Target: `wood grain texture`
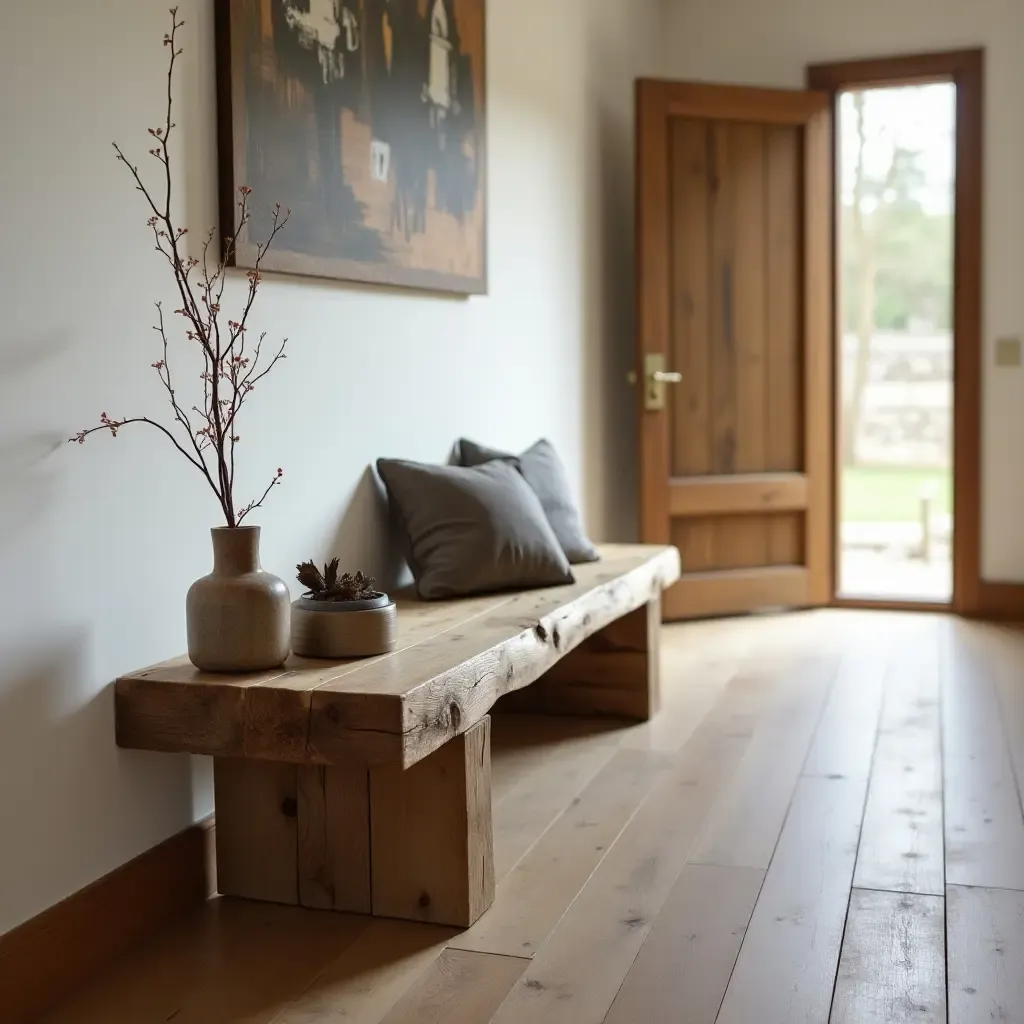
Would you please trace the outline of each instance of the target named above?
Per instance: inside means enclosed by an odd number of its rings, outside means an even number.
[[[604,548],[604,561],[576,569],[577,582],[570,586],[467,603],[463,615],[450,605],[442,610],[443,619],[416,620],[428,635],[416,641],[403,633],[404,609],[399,612],[400,651],[366,663],[329,665],[291,660],[282,676],[210,677],[176,663],[117,681],[118,742],[135,747],[328,765],[358,758],[373,764],[413,765],[485,717],[500,696],[531,684],[585,639],[648,602],[679,576],[679,555],[675,549],[626,546]]]
[[[797,472],[804,468],[802,428],[803,403],[800,385],[802,374],[801,302],[802,272],[800,236],[802,227],[801,188],[801,133],[793,127],[772,127],[766,131],[766,190],[767,360],[767,437],[766,468],[774,473]],[[768,525],[770,564],[803,564],[803,518],[792,517],[774,517]]]
[[[757,124],[734,124],[731,129],[730,173],[735,181],[734,204],[734,302],[736,377],[736,448],[735,469],[737,473],[763,473],[767,468],[768,397],[767,300],[766,205],[767,201],[766,176],[765,127]],[[760,566],[768,564],[768,518],[757,515],[746,515],[742,521],[743,533],[736,540],[743,552],[744,565]]]
[[[378,919],[361,919],[368,922],[359,937],[328,963],[320,966],[313,982],[309,984],[272,1018],[273,1024],[326,1024],[342,1019],[347,1024],[379,1024],[444,954],[447,943],[455,934],[451,929],[409,922]],[[347,920],[339,915],[312,915],[318,917],[329,916]]]
[[[758,901],[718,1018],[718,1024],[791,1024],[795,1021],[827,1021],[849,898],[865,791],[864,782],[842,779],[805,778],[801,781]]]
[[[654,82],[664,90],[663,104],[667,115],[676,118],[704,118],[717,121],[774,125],[802,126],[822,109],[823,97],[817,94],[795,90],[712,84],[697,82]]]
[[[382,1024],[477,1024],[490,1020],[529,964],[527,959],[478,953],[447,948],[384,1020]]]
[[[218,889],[222,894],[291,905],[298,905],[298,769],[292,765],[269,762],[216,758],[214,764],[214,784],[217,819],[216,840]]]
[[[1020,796],[1001,720],[1001,708],[996,694],[993,669],[984,634],[976,634],[960,623],[951,625],[954,640],[949,651],[944,681],[943,708],[943,771],[945,783],[945,828],[946,880],[948,884],[1024,890],[1024,824]]]
[[[757,869],[687,865],[624,981],[604,1024],[714,1024],[765,874]]]
[[[984,278],[985,102],[985,64],[983,50],[969,51],[956,58],[956,152],[954,266],[954,504],[955,526],[953,542],[954,584],[954,608],[963,615],[982,608],[985,598],[982,580],[982,529],[983,457],[982,438],[985,343],[983,331]]]
[[[369,781],[366,766],[356,764],[348,766],[328,767],[303,767],[298,769],[298,880],[300,905],[315,909],[370,913],[372,909],[370,874],[371,869],[369,813]]]
[[[495,907],[452,944],[459,948],[510,955],[531,956],[540,948],[658,780],[664,777],[671,765],[666,757],[638,751],[621,750],[561,815],[498,886]]]
[[[801,567],[764,568],[688,574],[664,596],[667,620],[739,614],[754,610],[803,607],[809,604],[809,572]]]
[[[214,883],[208,868],[209,847],[212,843],[212,822],[208,821],[188,829],[138,857],[0,937],[0,1002],[4,1020],[14,1024],[33,1021],[106,969],[127,952],[205,901]]]
[[[921,685],[941,659],[948,742],[955,757],[945,779],[959,805],[965,792],[989,797],[1004,771],[997,749],[1023,750],[1024,634],[1004,627],[919,615],[823,610],[796,614],[689,623],[662,631],[665,711],[645,725],[612,727],[607,721],[505,716],[496,731],[498,791],[494,829],[508,844],[506,875],[492,910],[463,935],[443,927],[230,899],[217,900],[126,955],[44,1024],[243,1024],[380,1024],[390,1013],[459,1015],[458,991],[472,1008],[479,986],[501,998],[488,973],[446,971],[439,957],[491,929],[539,948],[518,950],[534,959],[497,1012],[507,1019],[572,1023],[712,1020],[742,938],[720,1019],[726,1021],[795,1021],[858,1020],[896,1020],[930,981],[939,896],[858,893],[841,942],[883,693],[892,692],[884,722],[915,731]],[[1019,964],[1024,956],[1024,911],[1018,890],[948,887],[950,1021],[969,1024],[987,1020],[1024,1020]],[[839,659],[839,669],[790,811],[744,936],[744,910],[755,898],[759,869],[689,865],[695,840],[722,805],[749,806],[751,833],[765,831],[756,801],[775,802],[786,757],[786,723],[798,722],[810,693],[801,689],[800,672]],[[974,865],[1003,865],[1007,827],[979,819],[969,849]],[[107,907],[102,903],[74,940],[87,951],[106,942]],[[25,972],[26,981],[62,967],[42,937]],[[924,768],[933,754],[908,743],[903,767]],[[0,959],[1,1018],[8,1007],[12,974]],[[767,761],[765,737],[776,732],[777,761]],[[142,906],[157,894],[139,889],[132,895]],[[472,1014],[490,1021],[494,1002]]]
[[[817,90],[836,91],[854,86],[862,88],[879,88],[923,83],[929,81],[947,81],[962,72],[974,69],[982,59],[983,51],[970,49],[883,57],[810,65],[807,70],[807,79],[810,87]]]
[[[973,1024],[984,1021],[1024,1022],[1024,972],[1020,969],[1024,960],[1024,892],[950,885],[946,897],[948,964],[949,1024]]]
[[[767,869],[772,858],[819,720],[837,669],[832,659],[820,658],[804,663],[796,663],[782,673],[773,708],[757,726],[745,756],[735,775],[710,814],[689,858],[695,864]]]
[[[614,1000],[622,979],[641,948],[679,876],[702,821],[741,758],[749,737],[730,734],[727,714],[706,722],[683,751],[675,769],[652,793],[598,867],[584,891],[578,897],[533,960],[524,977],[494,1018],[494,1024],[516,1024],[540,1019],[550,1024],[602,1021]]]
[[[975,626],[985,638],[990,673],[997,693],[1003,726],[1011,759],[1019,786],[1024,782],[1024,686],[1021,682],[1021,664],[1024,660],[1024,628],[992,625],[985,626]]]
[[[688,665],[682,657],[672,657],[668,664],[663,666],[665,685],[665,703],[661,712],[651,722],[632,728],[621,740],[621,748],[673,753],[681,749],[714,709],[726,687],[738,672],[738,661],[729,659],[696,665]]]
[[[646,355],[665,354],[672,327],[672,281],[670,238],[671,210],[670,147],[668,105],[671,87],[667,82],[639,80],[636,87],[636,219],[637,371],[642,377]],[[662,544],[669,542],[668,477],[671,449],[668,419],[664,414],[645,410],[643,401],[637,400],[637,409],[640,444],[640,536],[645,543]]]
[[[736,472],[736,324],[735,311],[736,269],[735,264],[736,180],[732,172],[732,156],[733,134],[730,125],[720,122],[711,124],[711,301],[710,333],[712,398],[711,432],[712,436],[712,473],[727,474]]]
[[[710,241],[711,178],[710,167],[710,125],[704,120],[676,119],[672,123],[672,218],[671,231],[673,287],[673,365],[683,376],[682,384],[672,395],[670,410],[673,426],[672,477],[710,474],[713,468],[711,425],[712,384],[710,339],[711,293]],[[714,568],[715,548],[715,527],[713,523],[682,523],[681,553],[686,572]],[[669,498],[671,516],[678,515],[674,485]]]
[[[945,908],[942,897],[853,889],[829,1024],[913,1024],[946,1024]]]
[[[658,639],[662,618],[660,596],[616,621],[586,640],[557,663],[533,685],[509,694],[501,700],[498,710],[591,716],[608,715],[642,721],[650,720],[660,707],[660,648]]]
[[[375,769],[370,773],[370,795],[372,852],[372,902],[374,915],[469,928],[493,902],[495,889],[490,774],[490,720],[488,716],[432,756],[407,771],[396,767]]]
[[[867,799],[854,884],[863,888],[943,896],[945,883],[939,671],[936,637],[930,630],[920,635],[920,649],[901,651],[892,661],[886,683],[886,697]]]
[[[730,477],[702,476],[673,479],[671,490],[671,511],[674,516],[695,516],[748,514],[766,511],[803,511],[807,508],[808,490],[806,477],[800,473],[766,473],[738,474]]]
[[[533,757],[539,762],[537,771],[527,776],[500,804],[500,813],[494,811],[495,876],[500,888],[501,881],[522,859],[569,806],[590,784],[616,754],[618,738],[599,731],[594,735],[564,745],[547,757]],[[492,721],[492,731],[513,718],[527,716],[496,716]],[[537,717],[531,716],[529,720],[536,723]]]
[[[803,297],[804,338],[804,442],[805,464],[810,490],[806,520],[806,562],[809,573],[809,603],[816,606],[828,604],[836,593],[833,578],[834,540],[833,476],[835,459],[833,398],[834,332],[835,328],[832,262],[834,258],[833,210],[835,201],[832,155],[833,130],[830,98],[820,94],[809,94],[817,99],[818,111],[807,122],[804,134],[804,264]]]
[[[641,445],[645,537],[671,540],[682,551],[685,576],[700,575],[695,591],[678,585],[662,603],[667,621],[758,610],[762,604],[745,604],[733,577],[731,598],[704,605],[707,578],[718,573],[784,567],[806,570],[807,587],[769,603],[801,607],[830,601],[831,531],[830,246],[832,209],[828,96],[819,94],[690,83],[644,81],[639,92],[650,97],[638,129],[641,160],[658,165],[650,180],[637,176],[641,226],[662,210],[662,224],[651,225],[640,277],[641,324],[662,322],[668,305],[671,366],[683,374],[682,386],[669,392],[669,414],[647,413]],[[665,351],[653,333],[641,346],[642,353]],[[643,302],[657,302],[657,313],[645,320]],[[645,280],[653,267],[656,281]]]
[[[851,620],[849,629],[837,647],[839,663],[834,684],[802,772],[808,776],[852,778],[867,783],[871,772],[887,677],[889,656],[888,637],[880,636],[877,629],[865,630],[855,628]]]
[[[711,195],[710,221],[711,307],[709,337],[712,393],[711,423],[712,475],[729,476],[738,472],[738,371],[736,233],[739,183],[735,174],[733,151],[736,144],[734,126],[724,120],[709,123]],[[764,563],[751,556],[747,543],[749,534],[745,522],[729,517],[715,521],[715,569],[752,567]]]
[[[46,1024],[158,1024],[172,1021],[187,1024],[236,1023],[271,1024],[330,963],[348,950],[367,928],[368,919],[335,914],[312,913],[298,908],[242,900],[214,899],[149,943],[141,944],[78,997],[45,1018]]]
[[[670,408],[673,431],[671,474],[677,477],[699,476],[711,473],[710,412],[711,376],[709,336],[710,300],[710,207],[709,124],[702,120],[675,119],[671,124],[672,139],[671,168],[673,186],[671,232],[673,285],[672,366],[684,376]]]
[[[1024,585],[981,581],[979,588],[976,608],[965,610],[964,614],[987,621],[1000,622],[1024,622]]]

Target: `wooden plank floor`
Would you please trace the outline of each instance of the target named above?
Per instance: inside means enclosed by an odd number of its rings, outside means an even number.
[[[933,616],[827,611],[668,627],[664,632],[665,709],[642,727],[507,715],[494,720],[494,814],[498,886],[495,907],[468,932],[220,899],[139,949],[46,1019],[51,1024],[526,1024],[870,1024],[874,1022],[1024,1022],[1024,824],[1019,780],[1024,764],[1024,632]]]

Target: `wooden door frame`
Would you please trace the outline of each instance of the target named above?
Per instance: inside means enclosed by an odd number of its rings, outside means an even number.
[[[672,291],[668,210],[671,204],[667,128],[671,117],[795,126],[804,129],[804,220],[802,231],[801,263],[806,281],[830,265],[832,218],[813,215],[813,211],[830,205],[834,194],[830,150],[832,144],[831,109],[823,93],[641,78],[637,84],[637,182],[646,199],[637,205],[637,294],[638,300],[637,365],[641,373],[647,355],[667,355],[672,328]],[[760,568],[727,572],[728,599],[721,606],[732,606],[741,595],[756,603],[761,592],[779,590],[780,582],[807,595],[809,604],[826,605],[831,599],[831,559],[834,523],[829,495],[831,484],[831,451],[816,424],[831,422],[832,346],[809,343],[809,339],[832,337],[831,283],[818,278],[818,287],[805,286],[802,308],[805,467],[809,485],[806,506],[806,566]],[[649,544],[671,542],[670,431],[666,412],[646,413],[641,400],[638,404],[640,453],[640,522],[642,539]]]
[[[837,594],[839,543],[833,543],[831,599],[835,606],[950,611],[964,615],[995,615],[994,605],[1005,599],[997,587],[981,581],[981,411],[984,351],[983,336],[983,198],[984,50],[963,50],[814,65],[807,68],[808,87],[831,93],[834,114],[839,93],[848,89],[953,82],[956,87],[956,153],[954,253],[954,395],[953,598],[951,604],[841,598]],[[832,383],[832,518],[837,523],[839,484],[839,371],[834,369]],[[832,352],[838,352],[841,324],[838,259],[838,202],[831,201],[834,237],[832,267],[834,306]],[[839,125],[835,116],[832,149],[833,173],[838,165]]]

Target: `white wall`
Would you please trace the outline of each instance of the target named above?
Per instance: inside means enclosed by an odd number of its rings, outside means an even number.
[[[802,88],[808,63],[977,46],[987,49],[985,268],[985,325],[986,367],[984,405],[983,575],[993,581],[1024,581],[1024,370],[994,370],[993,343],[999,336],[1024,334],[1024,118],[1020,115],[1024,88],[1024,4],[1019,0],[696,0],[663,0],[662,73],[670,77],[777,87]]]
[[[115,415],[164,411],[153,372],[152,301],[170,298],[166,269],[148,248],[144,208],[111,155],[114,138],[142,157],[160,112],[167,3],[150,0],[6,4],[0,43],[0,191],[0,580],[0,932],[7,930],[210,811],[209,770],[205,761],[119,751],[114,747],[111,681],[121,673],[181,652],[184,591],[210,564],[207,528],[216,524],[216,507],[189,468],[144,428],[70,447],[65,438],[106,410]],[[514,449],[548,434],[563,452],[598,538],[629,538],[634,532],[631,395],[622,382],[631,359],[632,201],[632,79],[654,47],[654,10],[643,0],[490,0],[491,295],[467,301],[277,278],[265,286],[252,324],[292,338],[290,356],[254,397],[242,431],[247,443],[243,491],[251,491],[279,464],[287,475],[262,516],[264,565],[287,578],[297,560],[334,551],[378,573],[391,572],[378,501],[363,472],[378,455],[442,461],[460,433]],[[195,232],[212,223],[215,209],[211,2],[179,0],[186,22],[180,100],[182,208]]]

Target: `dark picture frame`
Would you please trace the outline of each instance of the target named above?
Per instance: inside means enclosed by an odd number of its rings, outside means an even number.
[[[275,202],[291,210],[291,220],[261,264],[265,271],[468,295],[487,293],[487,249],[486,0],[215,0],[218,103],[219,193],[222,238],[228,238],[236,225],[238,187],[250,186],[252,218],[229,261],[236,267],[252,269],[259,241],[268,235]]]

